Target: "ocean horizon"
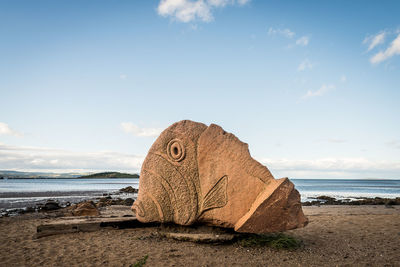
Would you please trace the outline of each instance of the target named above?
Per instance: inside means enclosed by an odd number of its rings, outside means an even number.
[[[69,202],[74,203],[85,200],[103,196],[105,194],[114,194],[118,193],[119,189],[129,186],[139,189],[139,178],[98,178],[78,179],[68,178],[66,179],[54,178],[17,179],[0,179],[0,209],[21,208],[42,203],[49,199],[53,199],[63,203]],[[373,198],[377,197],[384,198],[393,198],[400,197],[400,179],[298,179],[294,178],[290,179],[300,193],[302,202],[313,200],[322,195],[331,197],[341,200],[346,199]]]

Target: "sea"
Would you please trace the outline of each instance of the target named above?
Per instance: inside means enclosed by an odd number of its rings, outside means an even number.
[[[349,200],[364,198],[373,198],[377,197],[384,198],[393,198],[400,197],[400,180],[366,179],[290,179],[294,184],[296,189],[300,192],[302,201],[306,201],[313,200],[317,197],[322,195],[336,198],[337,199],[351,199]]]
[[[30,207],[41,204],[50,199],[56,200],[62,204],[67,202],[74,203],[84,200],[99,197],[110,194],[112,196],[124,198],[126,195],[118,193],[119,189],[129,186],[135,188],[139,188],[139,179],[131,178],[91,179],[56,179],[0,179],[0,210],[8,209]],[[333,197],[337,199],[352,199],[381,197],[382,198],[393,198],[400,197],[400,180],[384,180],[338,179],[292,179],[296,189],[300,192],[302,202],[312,200],[321,195]]]
[[[77,203],[84,200],[98,198],[107,195],[114,197],[124,198],[131,197],[135,198],[137,194],[122,194],[117,191],[128,186],[138,189],[139,185],[139,179],[133,178],[112,178],[94,179],[52,178],[46,179],[0,179],[0,210],[16,209],[30,207],[35,207],[36,205],[45,203],[49,199],[57,201],[62,205],[69,203]]]

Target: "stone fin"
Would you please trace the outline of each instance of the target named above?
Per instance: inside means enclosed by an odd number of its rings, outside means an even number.
[[[226,205],[228,200],[227,193],[227,191],[228,177],[225,175],[217,181],[217,182],[210,190],[206,195],[203,202],[202,212],[204,212],[211,209],[218,208],[222,207]]]

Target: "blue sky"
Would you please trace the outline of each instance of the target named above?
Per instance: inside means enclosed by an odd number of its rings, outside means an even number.
[[[113,170],[138,172],[144,157],[159,132],[174,122],[185,119],[218,124],[249,144],[251,155],[269,167],[275,176],[299,178],[400,178],[400,1],[300,1],[212,0],[197,1],[181,0],[143,1],[5,1],[0,1],[0,169],[36,171],[90,171]]]

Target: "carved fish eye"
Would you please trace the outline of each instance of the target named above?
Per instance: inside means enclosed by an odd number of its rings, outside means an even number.
[[[185,151],[184,147],[181,142],[181,141],[177,139],[174,139],[170,141],[167,146],[167,154],[168,156],[171,160],[179,162],[185,158]]]

